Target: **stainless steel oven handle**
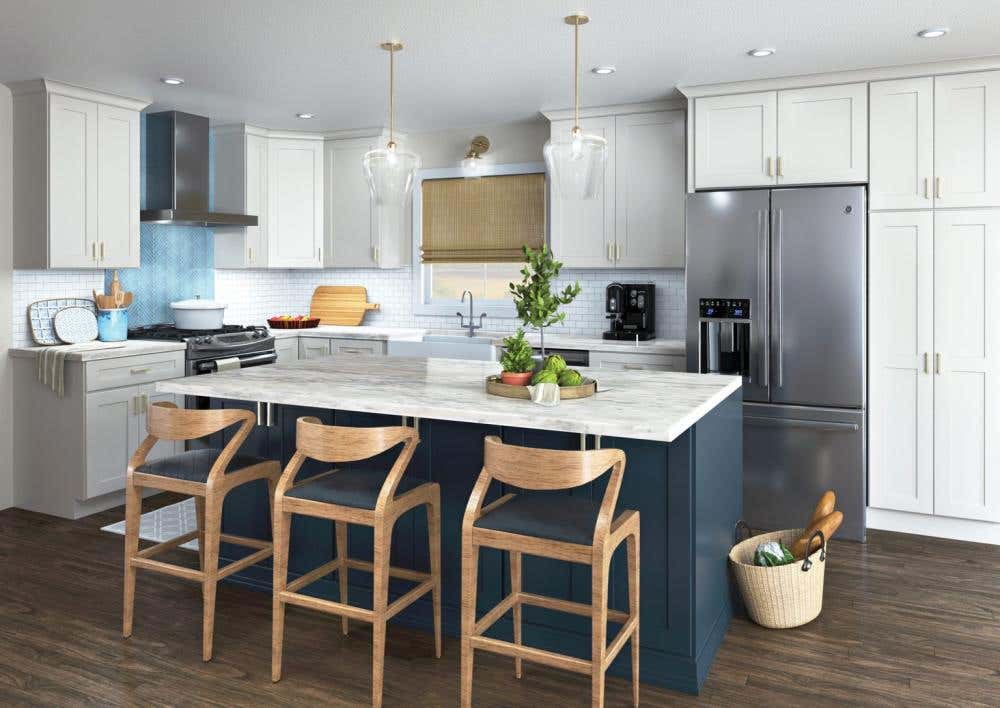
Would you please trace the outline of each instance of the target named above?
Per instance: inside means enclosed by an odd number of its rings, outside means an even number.
[[[754,416],[744,416],[744,422],[753,425],[800,427],[835,432],[857,432],[860,428],[859,424],[830,421],[819,421],[791,418],[778,418]]]
[[[260,354],[240,359],[241,369],[250,366],[260,365],[273,363],[277,361],[277,352],[271,352],[264,354]]]

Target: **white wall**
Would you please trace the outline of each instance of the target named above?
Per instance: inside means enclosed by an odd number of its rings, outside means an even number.
[[[12,158],[12,113],[11,94],[5,86],[0,85],[0,510],[12,505],[13,490],[12,427],[12,394],[11,375],[7,352],[11,344],[12,322],[12,178],[11,170]]]
[[[478,135],[484,135],[491,141],[491,147],[483,157],[485,162],[501,164],[543,161],[542,149],[549,136],[549,124],[547,119],[529,122],[494,126],[457,129],[410,135],[406,141],[406,148],[419,154],[423,168],[456,167],[468,150],[472,138]]]

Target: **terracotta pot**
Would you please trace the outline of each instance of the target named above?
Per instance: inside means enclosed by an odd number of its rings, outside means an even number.
[[[534,372],[505,372],[507,371],[501,373],[501,382],[505,384],[523,386],[528,385]]]

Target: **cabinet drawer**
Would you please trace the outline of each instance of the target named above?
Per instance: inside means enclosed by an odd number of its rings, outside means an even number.
[[[275,348],[277,356],[277,363],[283,363],[297,361],[299,358],[299,339],[296,337],[277,339],[275,342]]]
[[[306,337],[300,337],[298,341],[298,358],[301,360],[306,360],[319,358],[329,356],[330,352],[330,340],[326,338]]]
[[[386,342],[381,340],[345,339],[330,339],[330,354],[355,355],[363,355],[367,356],[376,355],[384,355],[386,352]]]
[[[176,351],[86,362],[86,381],[87,391],[95,391],[180,377],[184,375],[184,351]]]
[[[680,355],[638,354],[612,352],[591,352],[591,367],[607,370],[618,371],[640,370],[655,371],[685,371],[685,357]]]

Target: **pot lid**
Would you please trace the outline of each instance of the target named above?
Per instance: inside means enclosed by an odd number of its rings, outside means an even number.
[[[171,309],[188,310],[205,310],[224,309],[228,306],[226,304],[210,300],[194,299],[189,299],[170,303]]]

